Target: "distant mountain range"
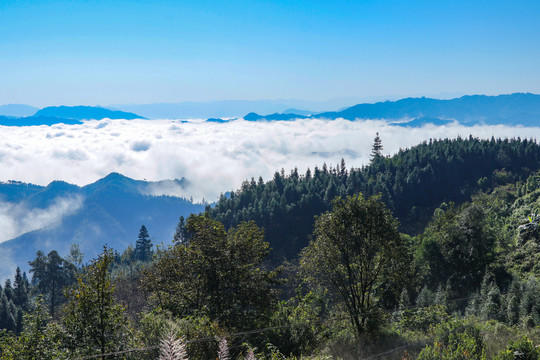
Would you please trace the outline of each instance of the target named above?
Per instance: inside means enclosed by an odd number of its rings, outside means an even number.
[[[267,113],[280,113],[313,114],[314,112],[327,111],[334,109],[341,109],[352,105],[358,103],[361,99],[349,97],[351,98],[337,98],[324,101],[313,101],[290,99],[264,100],[225,100],[219,101],[197,102],[164,103],[152,104],[130,105],[111,105],[112,108],[133,112],[144,116],[151,119],[189,119],[196,118],[200,119],[217,118],[234,118],[241,117],[248,112]]]
[[[0,115],[10,117],[22,117],[31,116],[36,113],[39,109],[35,107],[27,105],[21,104],[8,104],[6,105],[0,105]]]
[[[1,213],[2,220],[16,224],[22,233],[10,240],[0,243],[0,278],[13,275],[15,265],[27,269],[27,262],[33,259],[37,251],[41,250],[47,253],[52,250],[56,250],[63,256],[67,255],[71,244],[78,243],[87,260],[100,253],[104,244],[122,252],[128,245],[135,245],[140,227],[144,224],[147,228],[154,244],[170,243],[180,216],[188,216],[192,213],[198,213],[204,210],[204,204],[195,204],[181,197],[153,195],[170,191],[173,187],[181,188],[187,185],[186,179],[151,182],[134,180],[116,173],[111,174],[89,185],[82,187],[59,181],[52,182],[47,187],[17,182],[0,183],[0,204],[5,209],[12,209],[7,213]]]
[[[447,100],[442,100],[427,98],[408,98],[395,101],[380,102],[372,104],[359,104],[336,112],[325,112],[308,116],[300,114],[290,114],[276,113],[268,115],[261,115],[254,113],[247,114],[244,119],[250,121],[264,120],[269,121],[281,121],[299,118],[336,119],[342,118],[349,120],[383,119],[393,121],[393,125],[417,127],[428,124],[441,125],[456,121],[465,125],[485,124],[490,125],[499,124],[533,126],[540,126],[540,95],[525,93],[517,93],[515,94],[494,96],[476,95]]]
[[[20,114],[35,108],[22,105],[8,105],[0,106],[0,125],[9,126],[40,125],[51,125],[56,123],[77,124],[84,120],[93,119],[158,119],[201,118],[211,122],[227,122],[231,118],[243,117],[246,121],[286,121],[298,119],[337,119],[341,118],[349,120],[384,119],[397,126],[421,127],[427,124],[442,125],[456,121],[469,126],[480,124],[492,125],[497,124],[535,126],[540,126],[540,95],[525,93],[493,96],[478,95],[464,96],[459,98],[444,100],[423,97],[373,103],[362,103],[335,111],[320,112],[300,109],[312,105],[312,110],[324,105],[332,107],[354,99],[337,99],[326,102],[312,102],[296,100],[281,100],[247,101],[238,100],[207,102],[188,102],[173,104],[118,105],[123,111],[100,107],[80,106],[69,106],[47,107],[37,111],[31,116],[22,116],[14,117],[8,114]]]
[[[0,116],[0,126],[34,126],[47,125],[49,126],[62,123],[68,125],[75,125],[83,123],[79,120],[71,119],[65,119],[54,117],[35,116],[21,117],[14,117]]]
[[[293,113],[276,113],[265,116],[252,112],[242,117],[247,121],[257,121],[261,120],[274,121],[288,121],[296,119],[301,119],[308,118],[311,116],[307,116]]]
[[[5,105],[0,107],[0,125],[5,126],[27,126],[52,125],[61,123],[69,125],[81,124],[83,120],[88,120],[92,119],[99,120],[107,118],[110,119],[147,119],[134,113],[106,109],[101,107],[81,106],[69,106],[47,107],[40,110],[25,105]],[[35,109],[33,115],[29,116],[12,116],[8,114],[22,114],[33,109]]]
[[[93,119],[98,120],[106,118],[113,119],[125,119],[129,120],[134,119],[146,119],[146,118],[133,113],[107,109],[102,107],[80,106],[56,106],[52,107],[47,107],[40,110],[35,113],[34,116],[56,117],[61,118],[79,120],[86,120]]]

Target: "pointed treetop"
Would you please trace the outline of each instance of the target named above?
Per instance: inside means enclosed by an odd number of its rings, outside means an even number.
[[[373,143],[371,155],[372,159],[382,156],[382,153],[381,153],[383,149],[382,141],[379,135],[379,132],[377,132]]]

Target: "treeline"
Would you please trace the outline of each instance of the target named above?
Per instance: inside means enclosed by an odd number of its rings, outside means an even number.
[[[302,248],[306,246],[313,229],[313,217],[330,209],[332,199],[338,196],[345,197],[361,192],[367,196],[381,194],[384,202],[400,221],[400,230],[411,235],[419,233],[426,225],[436,207],[443,202],[463,203],[479,190],[486,191],[500,185],[525,179],[532,173],[540,168],[540,147],[535,141],[524,139],[500,139],[482,140],[471,137],[440,140],[430,140],[410,149],[402,150],[392,157],[374,156],[370,164],[361,168],[348,170],[343,160],[335,167],[324,165],[320,168],[308,169],[305,174],[299,174],[296,168],[287,175],[283,170],[275,173],[272,180],[264,182],[262,178],[245,181],[239,189],[221,197],[215,206],[205,208],[209,216],[223,223],[228,228],[245,221],[252,220],[265,229],[266,238],[274,249],[273,258],[294,258]]]
[[[5,329],[9,331],[20,332],[23,326],[23,313],[29,310],[30,306],[30,285],[26,273],[21,272],[20,268],[17,268],[13,284],[12,286],[11,279],[6,279],[3,289],[0,285],[0,329]]]
[[[38,254],[30,264],[31,281],[18,271],[13,286],[9,280],[3,290],[0,317],[2,321],[4,296],[12,319],[0,336],[0,359],[68,359],[95,356],[122,359],[216,359],[353,359],[373,357],[393,359],[540,359],[540,286],[540,194],[539,149],[537,143],[523,140],[480,140],[471,138],[427,142],[389,158],[379,154],[383,144],[375,142],[371,164],[361,169],[347,169],[343,162],[336,168],[309,169],[305,175],[277,173],[272,181],[250,181],[228,198],[223,196],[214,209],[179,221],[171,246],[153,247],[150,230],[142,225],[133,246],[120,253],[106,248],[99,257],[83,265],[81,253],[75,245],[65,259],[55,252]],[[177,357],[165,357],[166,351],[176,351]]]

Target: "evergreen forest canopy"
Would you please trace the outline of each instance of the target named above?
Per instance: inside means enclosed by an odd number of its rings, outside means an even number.
[[[308,169],[305,174],[276,172],[270,181],[252,179],[201,214],[179,219],[173,246],[156,248],[151,240],[152,228],[142,225],[133,246],[120,253],[107,248],[91,262],[83,266],[81,250],[75,245],[65,259],[53,250],[48,254],[38,252],[30,265],[30,278],[19,270],[0,290],[0,359],[66,359],[91,357],[133,359],[365,359],[374,357],[392,359],[540,359],[540,322],[540,147],[534,140],[464,138],[428,141],[388,158],[380,154],[385,141],[378,136],[374,141],[371,164],[357,169],[347,169],[343,160],[339,165]]]
[[[392,157],[384,157],[378,152],[373,153],[371,163],[367,166],[348,170],[343,160],[335,167],[323,164],[322,168],[316,167],[301,174],[295,169],[288,175],[282,170],[275,173],[272,180],[264,182],[262,178],[245,181],[239,189],[221,197],[215,206],[206,208],[207,214],[228,227],[234,226],[243,221],[252,220],[265,229],[266,239],[274,250],[273,257],[293,259],[302,248],[306,246],[313,231],[313,217],[330,209],[332,200],[337,196],[346,197],[360,192],[367,196],[381,194],[384,202],[400,222],[400,230],[410,235],[418,234],[426,225],[435,209],[443,202],[461,203],[469,199],[471,195],[479,191],[487,191],[501,185],[526,179],[529,175],[540,169],[540,147],[535,141],[524,139],[500,139],[482,140],[471,137],[464,138],[427,141],[410,149],[402,150]]]

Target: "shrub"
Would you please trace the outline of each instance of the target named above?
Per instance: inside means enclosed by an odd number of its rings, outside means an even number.
[[[516,341],[511,341],[507,348],[498,355],[496,359],[499,360],[538,360],[540,357],[540,352],[538,348],[534,346],[532,340],[527,337],[528,336],[523,336],[522,338]]]
[[[485,351],[485,347],[479,329],[470,324],[465,324],[460,321],[452,321],[440,325],[436,328],[434,344],[425,347],[418,356],[418,360],[468,360],[472,359],[479,360],[483,360],[487,359]]]

